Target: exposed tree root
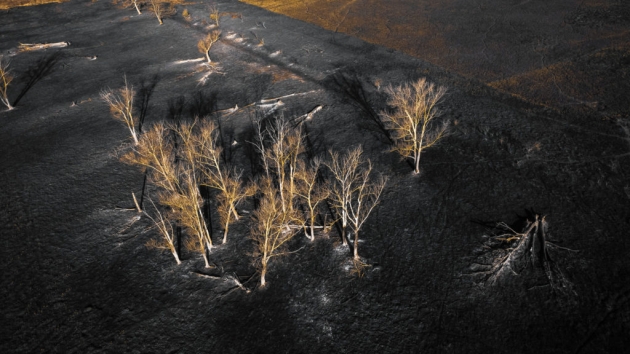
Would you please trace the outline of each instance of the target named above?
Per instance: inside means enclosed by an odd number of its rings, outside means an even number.
[[[502,232],[488,237],[483,246],[484,253],[491,252],[492,264],[475,263],[470,268],[474,271],[468,275],[480,276],[484,285],[494,285],[509,277],[522,275],[529,269],[539,269],[543,271],[550,287],[553,291],[566,295],[577,295],[571,282],[556,261],[552,259],[549,253],[550,248],[574,252],[574,250],[559,246],[547,240],[548,224],[544,216],[534,214],[531,219],[527,219],[520,233],[504,223],[500,223],[495,227]]]

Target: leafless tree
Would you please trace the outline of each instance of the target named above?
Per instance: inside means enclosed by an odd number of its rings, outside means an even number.
[[[331,191],[330,198],[333,206],[342,222],[342,242],[344,246],[348,245],[346,237],[349,216],[348,211],[348,206],[351,200],[356,182],[361,176],[361,171],[360,169],[362,162],[361,156],[363,147],[359,146],[341,156],[333,150],[329,150],[330,160],[324,162],[332,174],[334,182],[331,186]]]
[[[219,191],[218,200],[218,210],[224,230],[223,243],[227,243],[227,237],[230,224],[239,218],[236,208],[239,203],[246,198],[252,196],[255,192],[257,188],[253,185],[243,186],[242,181],[242,174],[235,171],[224,164],[221,159],[222,153],[222,149],[219,145],[218,131],[216,126],[212,121],[206,120],[200,124],[199,131],[195,138],[198,148],[196,149],[202,169],[202,184]]]
[[[170,207],[175,217],[187,231],[191,238],[188,240],[187,247],[194,251],[202,254],[206,268],[210,267],[206,253],[206,249],[209,252],[212,248],[212,240],[203,215],[202,210],[203,199],[199,192],[199,187],[195,182],[190,169],[182,169],[182,185],[183,189],[181,192],[163,191],[160,194],[160,203]]]
[[[396,87],[389,86],[386,91],[389,96],[388,104],[393,108],[393,112],[382,112],[383,120],[388,130],[392,132],[394,143],[393,151],[397,152],[405,158],[412,158],[414,166],[414,173],[418,174],[421,155],[424,149],[430,148],[443,138],[447,131],[447,123],[437,126],[434,121],[442,114],[436,107],[446,93],[446,88],[428,82],[424,77],[415,82]]]
[[[124,77],[125,86],[117,90],[106,89],[101,92],[101,97],[108,105],[113,118],[124,123],[128,129],[136,145],[138,144],[138,134],[136,130],[136,120],[134,106],[134,100],[135,92],[132,85],[131,87],[128,83],[126,77]]]
[[[14,109],[10,102],[8,96],[8,85],[12,82],[13,78],[8,68],[10,64],[8,60],[4,60],[4,58],[0,57],[0,101],[10,110]]]
[[[167,0],[149,0],[149,6],[150,4],[149,10],[154,13],[159,22],[161,26],[163,23],[163,18],[174,15],[176,11],[171,1]]]
[[[219,9],[217,5],[213,5],[209,7],[210,13],[210,19],[215,22],[216,26],[219,27],[220,18],[220,14]]]
[[[282,204],[282,209],[292,208],[293,202],[295,195],[295,175],[297,167],[298,156],[304,151],[302,134],[299,128],[292,128],[287,120],[280,117],[275,119],[272,125],[267,128],[266,131],[269,142],[269,146],[264,149],[264,154],[263,159],[266,160],[265,165],[270,167],[275,175]]]
[[[139,9],[144,5],[145,5],[147,1],[145,0],[123,0],[121,3],[122,6],[126,8],[132,7],[135,8],[138,14],[142,14],[141,10]]]
[[[265,278],[270,260],[288,253],[286,249],[287,244],[301,229],[303,225],[303,219],[295,208],[287,208],[283,209],[283,204],[278,193],[272,182],[269,178],[263,178],[259,184],[261,196],[259,207],[253,212],[253,222],[250,235],[256,246],[254,255],[260,260],[261,286],[265,286],[266,283]]]
[[[194,124],[186,123],[170,128],[163,123],[158,123],[142,135],[138,145],[120,158],[125,162],[141,166],[147,168],[152,182],[161,189],[159,193],[159,203],[170,208],[174,219],[178,220],[186,229],[191,237],[187,242],[187,246],[203,255],[206,267],[210,267],[205,250],[210,251],[212,247],[212,239],[202,211],[203,200],[199,191],[199,152],[194,137]],[[168,138],[171,130],[175,131],[178,137],[182,142],[179,153],[180,159],[176,162],[176,154],[172,141]]]
[[[205,55],[208,64],[211,64],[212,61],[209,55],[209,52],[213,45],[213,44],[217,42],[220,37],[221,31],[215,30],[206,35],[206,36],[197,43],[197,45],[199,52]]]
[[[239,216],[236,210],[236,208],[240,202],[246,198],[250,197],[255,194],[256,188],[254,185],[249,185],[243,186],[241,179],[241,175],[229,170],[226,170],[222,173],[224,177],[217,186],[221,193],[218,196],[218,212],[220,217],[220,221],[224,227],[223,243],[227,243],[227,237],[230,223],[239,220]]]
[[[169,250],[174,257],[178,265],[181,264],[175,245],[175,235],[173,231],[172,222],[169,218],[156,207],[152,200],[150,201],[154,208],[155,212],[155,218],[145,211],[144,210],[145,215],[153,222],[161,237],[160,240],[152,239],[147,243],[147,247],[159,249]]]
[[[386,179],[382,175],[377,182],[370,181],[370,174],[372,170],[372,166],[369,159],[365,168],[360,171],[354,184],[351,190],[351,196],[346,206],[349,222],[354,234],[354,261],[359,261],[358,247],[359,231],[371,213],[379,202],[381,195],[386,183]]]
[[[148,170],[151,181],[157,186],[163,189],[173,191],[179,191],[181,188],[175,165],[175,155],[174,146],[172,140],[168,137],[170,129],[162,121],[155,124],[143,134],[138,144],[120,158],[126,164],[137,165]]]
[[[330,194],[330,189],[325,185],[318,183],[318,175],[322,162],[320,158],[316,158],[311,161],[309,168],[305,167],[303,162],[301,161],[296,175],[297,193],[301,199],[306,210],[306,218],[308,221],[308,226],[310,229],[310,234],[305,230],[306,236],[313,242],[315,234],[314,232],[316,219],[319,214],[319,208],[322,202],[326,200]]]

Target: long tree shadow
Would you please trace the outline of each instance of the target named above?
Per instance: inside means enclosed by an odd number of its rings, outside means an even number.
[[[193,118],[197,117],[202,118],[211,116],[217,109],[218,100],[218,96],[217,92],[213,91],[209,92],[198,91],[192,94],[190,101],[188,105],[188,111],[189,115]]]
[[[45,77],[49,75],[53,72],[55,66],[62,56],[61,52],[56,52],[39,59],[36,64],[32,66],[22,75],[21,75],[17,81],[24,82],[24,86],[13,103],[13,106],[17,106],[20,101],[26,94],[29,91],[40,81]]]
[[[138,95],[139,123],[138,130],[141,134],[144,123],[149,107],[149,103],[152,95],[160,79],[159,75],[155,74],[151,79],[147,80],[143,78],[140,81],[140,88],[138,91]]]
[[[159,80],[159,76],[157,74],[152,77],[148,83],[143,77],[140,81],[140,88],[138,91],[139,100],[137,109],[139,110],[138,125],[138,131],[141,135],[144,123],[148,110],[151,97]],[[147,180],[147,170],[145,170],[143,181],[142,190],[139,205],[142,210],[144,208],[143,204],[146,190]]]
[[[340,71],[327,77],[322,84],[327,88],[339,93],[343,99],[359,109],[363,113],[364,117],[368,120],[369,124],[365,126],[369,131],[374,132],[376,137],[385,143],[389,144],[393,144],[393,139],[382,120],[378,112],[373,106],[362,81],[355,72],[346,70],[347,71]]]

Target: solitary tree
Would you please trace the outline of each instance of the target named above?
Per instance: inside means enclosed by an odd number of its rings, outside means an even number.
[[[203,39],[199,40],[197,45],[199,52],[205,55],[208,65],[212,62],[210,57],[209,52],[215,42],[217,42],[220,37],[221,31],[215,30],[206,35]]]
[[[145,3],[146,5],[146,0],[123,0],[122,2],[122,6],[126,8],[132,7],[135,8],[138,14],[142,14],[141,10],[140,9]]]
[[[215,22],[215,23],[218,28],[220,19],[220,14],[219,9],[217,5],[211,5],[209,11],[210,9],[210,19]]]
[[[7,93],[9,85],[13,79],[8,68],[9,66],[9,61],[5,61],[1,56],[0,59],[0,101],[10,110],[14,109],[10,102]]]
[[[161,26],[163,23],[163,18],[174,15],[176,11],[174,7],[169,0],[149,0],[150,4],[149,10],[154,13],[159,22]]]
[[[136,118],[133,104],[135,93],[133,87],[128,84],[126,77],[124,77],[125,86],[117,90],[106,89],[101,92],[101,97],[108,105],[113,118],[124,123],[127,127],[136,145],[138,144],[138,134],[136,130]]]
[[[285,208],[283,211],[282,202],[272,182],[269,178],[263,178],[260,183],[259,187],[262,195],[260,201],[258,209],[253,212],[253,222],[250,235],[256,246],[254,254],[260,260],[261,286],[265,286],[265,278],[269,263],[273,258],[287,254],[286,248],[287,244],[301,229],[303,225],[303,220],[295,208]]]
[[[424,77],[415,82],[396,87],[389,86],[386,91],[389,96],[388,104],[394,109],[390,112],[382,112],[382,116],[387,129],[391,131],[394,142],[393,150],[401,154],[403,158],[412,158],[414,165],[414,174],[420,173],[419,165],[421,154],[424,149],[431,147],[444,137],[447,131],[447,123],[438,126],[434,124],[441,112],[436,107],[446,93],[446,88],[427,82]]]

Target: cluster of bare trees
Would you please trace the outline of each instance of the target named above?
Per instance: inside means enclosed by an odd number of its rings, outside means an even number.
[[[217,191],[218,211],[223,229],[223,243],[227,242],[229,225],[239,218],[236,208],[246,197],[253,195],[255,190],[253,186],[242,184],[241,175],[227,165],[222,159],[222,149],[218,143],[218,130],[216,124],[208,119],[196,119],[192,122],[181,122],[177,124],[156,123],[141,136],[138,143],[128,152],[122,156],[123,162],[139,166],[148,171],[150,180],[158,189],[158,201],[165,210],[155,212],[156,216],[151,217],[163,237],[160,247],[169,249],[177,257],[173,243],[172,225],[176,223],[185,229],[188,236],[186,245],[189,250],[199,253],[203,256],[206,267],[209,267],[208,254],[213,248],[212,227],[209,223],[209,215],[205,215],[203,209],[204,204],[209,202],[202,197],[199,187],[210,187]]]
[[[360,146],[341,156],[331,150],[329,159],[314,158],[308,161],[301,125],[293,126],[287,120],[277,117],[263,126],[263,121],[257,121],[258,138],[255,144],[260,155],[264,173],[259,182],[260,204],[253,216],[253,224],[250,235],[257,246],[256,253],[260,260],[261,276],[261,285],[265,282],[264,277],[270,260],[287,252],[286,246],[289,240],[302,231],[310,241],[315,240],[315,228],[327,228],[325,212],[321,209],[325,202],[333,205],[336,212],[331,219],[333,223],[339,220],[343,224],[341,238],[346,246],[346,225],[351,225],[355,237],[354,248],[354,259],[358,261],[358,235],[361,227],[379,201],[385,182],[384,177],[374,182],[371,175],[372,169],[370,161],[363,158]],[[322,221],[318,226],[317,222],[318,218]],[[329,168],[324,172],[324,166]]]
[[[126,8],[132,8],[136,10],[139,15],[142,14],[142,9],[145,8],[149,11],[154,14],[158,21],[161,26],[163,23],[163,18],[174,15],[176,12],[174,5],[183,2],[180,0],[122,0],[121,5]]]
[[[214,191],[216,210],[223,233],[222,244],[227,242],[230,225],[241,218],[236,208],[249,197],[256,207],[250,217],[250,237],[255,247],[254,255],[261,275],[261,285],[265,286],[265,278],[272,260],[288,253],[290,241],[302,232],[309,240],[314,241],[317,229],[329,230],[337,224],[343,246],[348,246],[348,239],[353,238],[353,262],[359,263],[359,234],[366,221],[380,201],[386,182],[383,176],[375,177],[371,161],[363,157],[361,145],[340,154],[330,149],[327,157],[308,158],[302,124],[286,119],[281,115],[254,120],[255,141],[251,142],[258,153],[259,174],[246,183],[243,179],[243,173],[228,165],[223,152],[221,132],[210,118],[196,118],[189,122],[179,120],[176,124],[156,123],[142,135],[138,133],[133,101],[135,92],[125,79],[125,86],[117,90],[108,89],[102,92],[102,99],[107,103],[114,118],[123,122],[129,131],[134,143],[122,157],[122,161],[143,168],[157,191],[157,205],[150,199],[153,212],[143,211],[153,222],[161,237],[150,242],[149,246],[169,250],[179,265],[180,261],[175,247],[177,240],[174,230],[182,227],[187,236],[185,244],[188,250],[201,254],[207,268],[210,263],[208,257],[213,247],[213,229],[207,207],[211,201],[203,198],[200,188],[209,188]],[[440,115],[436,107],[446,91],[422,79],[410,85],[388,88],[391,110],[383,113],[384,121],[393,133],[394,150],[413,160],[416,174],[419,170],[420,155],[423,150],[436,144],[446,134],[446,125],[434,126],[434,119]],[[139,211],[143,207],[136,202]]]
[[[240,219],[237,206],[247,198],[253,197],[257,206],[250,221],[250,237],[255,245],[255,255],[261,275],[261,285],[265,285],[265,277],[271,260],[287,253],[289,241],[302,232],[313,242],[316,229],[324,229],[328,216],[321,208],[326,202],[336,211],[330,218],[329,226],[339,219],[343,226],[342,239],[346,246],[346,230],[351,229],[354,236],[354,259],[359,260],[358,247],[359,230],[379,201],[386,179],[372,180],[372,164],[362,157],[362,149],[358,147],[342,155],[331,151],[328,159],[315,158],[309,161],[305,152],[305,138],[300,124],[296,126],[282,117],[256,121],[257,139],[253,143],[259,153],[259,160],[264,172],[252,182],[244,183],[242,173],[227,164],[222,150],[220,132],[213,120],[196,118],[192,122],[181,121],[176,124],[157,123],[140,135],[136,128],[137,122],[133,104],[135,92],[125,79],[125,85],[117,90],[103,90],[101,97],[108,105],[114,118],[124,123],[133,139],[132,147],[120,158],[123,162],[138,166],[147,172],[150,181],[157,189],[157,205],[150,199],[153,211],[142,210],[153,222],[160,235],[159,240],[151,240],[148,246],[169,250],[179,265],[176,243],[175,225],[182,227],[187,235],[185,244],[188,249],[202,255],[207,268],[210,264],[208,256],[213,247],[212,226],[203,206],[210,202],[202,197],[200,188],[207,187],[215,191],[216,208],[223,233],[223,243],[227,243],[230,224]],[[143,207],[136,202],[139,211]]]

